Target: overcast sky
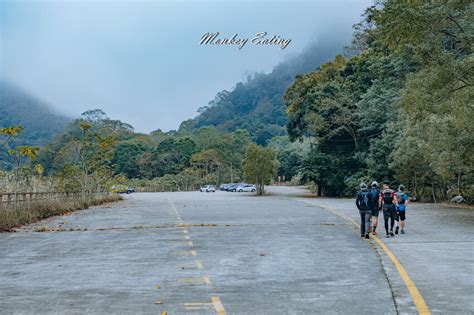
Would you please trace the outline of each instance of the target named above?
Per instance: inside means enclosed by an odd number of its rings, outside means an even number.
[[[321,1],[139,1],[22,1],[0,0],[0,75],[48,103],[58,111],[74,118],[87,109],[101,108],[112,118],[131,123],[137,131],[147,132],[158,129],[167,130],[178,128],[181,121],[195,116],[197,109],[211,101],[219,90],[228,89],[255,72],[269,72],[280,62],[297,53],[321,35],[341,36],[348,41],[352,33],[352,25],[359,21],[364,10],[372,1],[327,0]],[[253,38],[257,32],[268,32],[268,37],[276,35],[293,41],[283,50],[278,46],[259,46],[247,44],[240,50],[235,46],[203,46],[198,43],[205,32],[220,32],[220,37],[230,37],[237,33],[239,38]]]

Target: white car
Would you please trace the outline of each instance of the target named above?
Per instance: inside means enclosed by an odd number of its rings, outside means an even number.
[[[216,191],[214,186],[212,185],[206,185],[200,188],[200,192],[214,192]]]
[[[236,188],[237,192],[255,192],[256,190],[256,189],[255,185],[246,184],[244,185],[239,186]]]

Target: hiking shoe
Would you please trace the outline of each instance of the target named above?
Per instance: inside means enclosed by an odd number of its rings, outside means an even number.
[[[390,236],[394,237],[395,236],[393,232],[390,232]]]
[[[398,236],[399,231],[399,227],[397,226],[395,230],[395,234],[397,234]]]
[[[377,235],[377,232],[375,231],[372,232],[373,235]]]
[[[386,234],[386,238],[389,238],[391,236],[388,234]]]
[[[405,231],[403,230],[401,230],[401,234],[405,234]]]
[[[369,239],[369,237],[370,239],[369,234],[365,234],[365,239]]]

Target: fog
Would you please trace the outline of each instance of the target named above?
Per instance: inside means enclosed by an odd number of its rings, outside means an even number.
[[[359,21],[365,8],[371,5],[371,1],[341,1],[246,1],[232,2],[189,1],[185,2],[135,1],[0,1],[0,72],[2,77],[47,102],[58,111],[74,118],[87,109],[101,108],[112,118],[131,123],[137,131],[147,132],[157,129],[168,130],[177,128],[182,120],[195,116],[197,109],[212,100],[218,91],[231,88],[239,81],[256,72],[270,72],[278,63],[299,52],[310,43],[323,36],[340,38],[341,43],[349,44],[353,25]],[[269,39],[273,36],[292,41],[283,49],[278,45],[253,45],[248,42],[242,47],[235,45],[200,45],[201,37],[208,32],[219,32],[219,37],[230,38],[236,34],[238,38],[253,38],[258,32],[267,32]]]

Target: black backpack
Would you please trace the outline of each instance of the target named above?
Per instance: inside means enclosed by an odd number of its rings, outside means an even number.
[[[387,189],[382,191],[382,196],[384,204],[393,204],[394,191],[390,189]]]
[[[364,209],[371,209],[371,201],[372,197],[369,191],[363,191],[359,192],[360,207]]]

